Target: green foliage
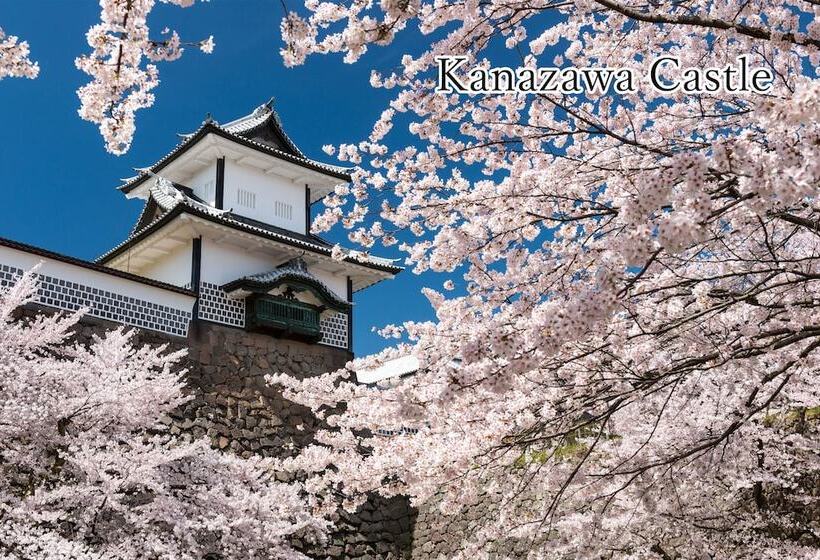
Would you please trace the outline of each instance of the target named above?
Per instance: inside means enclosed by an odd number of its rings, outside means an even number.
[[[570,461],[582,457],[589,449],[589,445],[582,440],[593,436],[597,433],[597,429],[593,426],[586,426],[573,433],[566,435],[558,440],[557,445],[553,445],[552,441],[547,442],[546,447],[537,449],[530,448],[526,450],[518,457],[514,463],[515,466],[520,468],[530,464],[545,464],[551,459],[557,462]]]
[[[807,424],[815,424],[820,423],[820,407],[800,407],[786,410],[782,410],[770,413],[763,417],[763,424],[768,427],[775,427],[784,428],[793,431],[801,431],[805,429]]]

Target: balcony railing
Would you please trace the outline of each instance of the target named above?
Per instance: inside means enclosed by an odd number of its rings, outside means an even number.
[[[268,296],[257,296],[248,300],[246,323],[249,330],[272,333],[315,342],[321,339],[320,320],[320,314],[319,309],[312,305],[297,300]]]

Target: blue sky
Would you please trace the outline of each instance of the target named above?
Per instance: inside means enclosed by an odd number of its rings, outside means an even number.
[[[73,58],[88,51],[84,32],[99,19],[99,5],[94,0],[0,0],[0,29],[29,41],[33,58],[40,63],[40,76],[37,80],[7,79],[0,81],[0,164],[2,171],[0,214],[0,236],[90,260],[121,241],[127,234],[141,208],[140,201],[127,201],[116,189],[120,178],[133,175],[132,168],[150,165],[177,145],[176,133],[195,131],[209,111],[221,123],[245,114],[274,95],[276,107],[291,138],[311,156],[326,159],[320,146],[362,140],[385,106],[386,95],[369,87],[369,69],[394,64],[402,53],[414,50],[410,36],[386,49],[373,51],[355,65],[344,64],[339,56],[315,57],[298,69],[285,69],[279,56],[282,4],[277,0],[213,0],[185,9],[159,4],[149,23],[157,34],[165,25],[180,32],[184,40],[198,40],[213,34],[217,47],[211,56],[189,49],[179,61],[161,64],[156,106],[138,113],[137,132],[130,153],[119,157],[106,153],[95,125],[78,119],[76,91],[88,78],[74,67]],[[433,318],[429,305],[419,291],[424,284],[440,285],[441,278],[417,277],[408,270],[392,281],[384,282],[357,295],[355,352],[363,356],[391,343],[370,332],[370,326]],[[394,249],[380,249],[379,254],[393,258],[402,256]],[[334,231],[328,238],[343,242],[343,233]],[[399,141],[407,134],[397,130]]]

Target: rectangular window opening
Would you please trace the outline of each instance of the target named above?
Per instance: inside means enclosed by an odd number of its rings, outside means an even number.
[[[275,201],[274,206],[274,215],[279,218],[286,220],[293,220],[293,205],[280,201]]]
[[[255,208],[256,204],[256,193],[241,188],[237,190],[237,204],[244,207],[249,208]]]

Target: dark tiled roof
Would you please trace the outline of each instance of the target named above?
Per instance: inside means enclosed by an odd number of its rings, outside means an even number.
[[[131,230],[129,236],[134,234],[151,221],[157,210],[158,206],[152,198],[149,198],[145,203],[135,224]]]
[[[150,196],[163,211],[162,214],[131,235],[123,242],[98,258],[97,263],[106,263],[169,222],[175,217],[183,213],[190,214],[223,225],[316,253],[331,256],[333,246],[317,236],[301,234],[233,214],[226,210],[217,209],[190,194],[190,189],[158,177],[150,189]],[[393,274],[400,272],[402,268],[393,264],[390,260],[370,256],[351,254],[344,261]]]
[[[312,234],[302,234],[295,232],[256,220],[228,212],[227,214],[231,219],[245,224],[249,226],[264,230],[273,233],[298,239],[305,242],[323,246],[331,249],[334,246],[320,237]]]
[[[258,142],[282,149],[304,159],[309,159],[296,145],[285,132],[278,114],[273,107],[273,98],[269,102],[258,107],[250,114],[225,124],[221,127],[230,132]]]
[[[230,282],[221,287],[227,293],[238,290],[256,291],[267,292],[283,283],[293,281],[311,286],[320,298],[330,303],[332,307],[342,310],[348,310],[352,305],[338,296],[323,282],[310,273],[302,259],[294,259],[270,271],[246,276]]]
[[[93,271],[102,273],[154,287],[194,297],[197,296],[193,291],[169,284],[126,272],[107,267],[98,263],[85,260],[61,254],[37,247],[4,238],[0,238],[0,246],[17,250],[42,257],[88,269]]]
[[[278,116],[271,106],[267,104],[259,107],[251,114],[221,126],[213,120],[206,120],[198,130],[193,133],[183,136],[183,141],[170,152],[147,170],[134,177],[127,179],[119,189],[127,194],[143,183],[189,149],[207,134],[212,133],[264,153],[321,173],[335,177],[345,182],[351,182],[350,169],[326,164],[308,158],[290,139],[284,131]]]

